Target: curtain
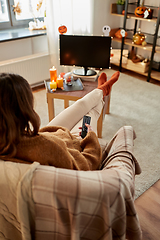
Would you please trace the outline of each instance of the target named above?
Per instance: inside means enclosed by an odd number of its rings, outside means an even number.
[[[93,33],[93,16],[94,4],[94,0],[46,0],[46,5],[47,27],[47,31],[49,50],[51,58],[51,67],[54,66],[57,68],[57,73],[64,72],[62,71],[67,72],[71,70],[71,67],[65,67],[60,66],[59,59],[59,34],[58,29],[61,25],[65,25],[67,28],[67,32],[66,34],[70,35],[75,34],[80,35],[84,34],[85,35],[89,35]]]

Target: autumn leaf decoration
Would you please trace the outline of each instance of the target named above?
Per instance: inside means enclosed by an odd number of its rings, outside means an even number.
[[[37,11],[39,11],[42,5],[43,1],[44,0],[39,0],[39,3],[37,5]]]
[[[19,2],[15,5],[13,5],[13,11],[16,12],[19,16],[22,11],[19,5],[20,3]]]

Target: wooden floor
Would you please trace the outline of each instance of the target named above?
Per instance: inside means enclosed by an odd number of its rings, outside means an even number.
[[[140,223],[142,230],[143,240],[160,240],[160,180],[159,180],[145,192],[138,198],[136,199],[135,204],[136,209],[139,217]]]

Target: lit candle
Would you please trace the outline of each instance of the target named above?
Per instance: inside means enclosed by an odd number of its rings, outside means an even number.
[[[57,81],[57,87],[59,88],[63,88],[63,78],[59,76],[56,81]]]
[[[52,81],[56,81],[57,77],[57,71],[55,67],[53,66],[50,70],[50,80]]]
[[[57,82],[53,81],[51,82],[50,83],[50,88],[55,90],[57,87]]]
[[[148,17],[146,18],[151,19],[152,19],[153,11],[154,10],[149,8],[148,11]]]

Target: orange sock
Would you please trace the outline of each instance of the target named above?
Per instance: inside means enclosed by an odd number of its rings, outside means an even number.
[[[103,96],[105,96],[109,95],[113,84],[118,80],[120,73],[118,70],[117,72],[113,74],[111,78],[106,82],[103,84],[99,86],[98,85],[98,89],[104,90],[103,91]]]
[[[107,80],[107,75],[103,72],[102,72],[99,77],[98,80],[98,87],[104,84]]]

